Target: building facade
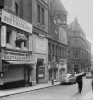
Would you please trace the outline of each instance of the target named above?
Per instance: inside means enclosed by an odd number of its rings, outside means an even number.
[[[74,72],[78,73],[83,71],[87,71],[90,70],[91,64],[91,46],[90,42],[86,39],[86,35],[85,34],[81,28],[77,20],[77,18],[71,23],[70,24],[68,28],[68,72],[74,73],[72,72]]]
[[[49,34],[47,35],[48,41],[48,68],[49,76],[49,80],[51,80],[51,78],[54,78],[54,80],[59,80],[59,71],[61,68],[59,64],[60,64],[60,59],[65,59],[66,61],[66,57],[67,43],[67,34],[66,30],[67,26],[66,19],[67,21],[67,12],[62,4],[63,3],[59,0],[49,0]]]
[[[48,39],[46,37],[48,33],[48,0],[32,0],[32,16],[33,32],[33,53],[34,61],[36,64],[35,69],[37,70],[34,73],[34,80],[35,78],[33,85],[34,83],[38,84],[40,83],[44,83],[48,82],[48,72],[47,74],[48,70],[47,72],[48,68],[47,69],[48,61]]]
[[[20,15],[21,13],[21,8],[19,8],[20,1],[12,0],[6,1],[8,0],[1,0],[2,2],[0,6],[1,10],[0,11],[1,16],[0,17],[0,50],[0,86],[2,86],[2,85],[6,87],[8,84],[8,86],[12,86],[19,85],[19,84],[24,86],[30,84],[28,85],[32,85],[32,72],[34,64],[32,61],[32,24],[22,19]]]
[[[48,82],[48,72],[47,74],[48,67],[47,69],[48,61],[48,41],[46,37],[48,33],[48,0],[8,0],[1,0],[2,5],[0,5],[1,9],[3,9],[9,13],[12,17],[12,13],[16,21],[17,17],[19,22],[21,18],[21,20],[20,24],[23,20],[23,23],[20,25],[21,29],[19,29],[19,27],[17,25],[10,28],[11,29],[16,28],[18,28],[18,32],[14,32],[14,36],[13,37],[16,38],[16,33],[18,33],[18,39],[21,41],[20,37],[23,37],[24,41],[15,43],[16,40],[15,40],[12,38],[9,38],[14,40],[10,42],[15,44],[12,48],[14,51],[14,48],[16,53],[16,50],[14,46],[18,45],[17,46],[18,52],[23,53],[21,54],[17,53],[22,56],[23,54],[25,59],[25,60],[27,59],[27,61],[24,62],[26,63],[28,63],[29,64],[24,64],[24,66],[30,65],[30,68],[25,71],[23,67],[22,72],[21,70],[22,74],[25,72],[26,80],[31,82],[31,85],[35,85],[36,84]],[[25,31],[25,27],[22,25],[25,24],[29,26],[26,26],[27,31],[26,29]],[[21,44],[22,42],[22,47],[21,49]],[[8,23],[8,24],[12,26],[12,25]],[[8,52],[11,53],[12,51]],[[8,61],[9,63],[11,62],[9,61]],[[12,75],[11,72],[10,75]],[[11,60],[13,59],[12,57]],[[6,22],[5,24],[7,24]],[[15,30],[17,29],[13,29]],[[12,37],[12,35],[10,36]],[[24,61],[23,59],[23,63]],[[14,22],[14,19],[13,20]],[[10,30],[9,31],[10,33]],[[22,34],[19,34],[20,33]],[[25,41],[27,42],[24,42]],[[20,65],[21,67],[21,64]],[[32,66],[34,67],[31,67]],[[16,74],[16,71],[15,72]]]

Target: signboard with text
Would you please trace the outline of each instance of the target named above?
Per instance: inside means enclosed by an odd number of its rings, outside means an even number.
[[[5,47],[6,45],[6,26],[1,26],[1,47]]]
[[[20,61],[29,61],[30,60],[30,56],[29,53],[23,53],[19,52],[21,53],[17,52],[14,52],[10,51],[12,52],[7,51],[3,52],[2,50],[2,60],[7,60]]]
[[[22,30],[27,32],[32,33],[32,24],[31,24],[24,20],[8,12],[4,10],[2,10],[1,22],[2,22],[15,27]]]

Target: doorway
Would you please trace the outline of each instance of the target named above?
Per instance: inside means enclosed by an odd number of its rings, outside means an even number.
[[[24,71],[24,76],[25,84],[29,84],[30,82],[30,72],[29,68],[25,68]]]
[[[36,72],[36,82],[38,85],[39,81],[39,66],[43,65],[43,63],[44,59],[37,59]]]

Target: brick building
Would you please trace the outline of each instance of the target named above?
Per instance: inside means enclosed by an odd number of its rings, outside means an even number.
[[[70,24],[68,28],[68,72],[73,72],[71,73],[75,72],[78,73],[83,71],[87,71],[90,70],[91,64],[91,46],[90,42],[86,39],[86,35],[85,34],[81,28],[77,20],[77,18],[71,23]]]

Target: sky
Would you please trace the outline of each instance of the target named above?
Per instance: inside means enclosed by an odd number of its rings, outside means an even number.
[[[93,55],[93,0],[61,0],[64,6],[68,13],[68,24],[75,19],[76,16],[77,18],[79,23],[84,32],[85,32],[86,36],[86,37],[91,44],[91,50]]]

